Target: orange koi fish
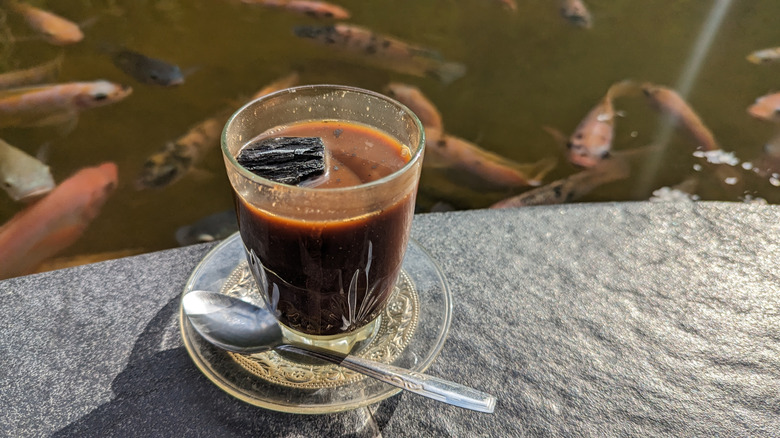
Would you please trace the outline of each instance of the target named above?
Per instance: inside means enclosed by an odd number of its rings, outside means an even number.
[[[747,111],[750,115],[758,119],[775,123],[780,122],[780,93],[772,93],[760,97],[756,99],[755,103],[748,108]]]
[[[21,15],[32,29],[41,34],[46,41],[54,45],[66,45],[75,43],[81,41],[84,36],[78,25],[62,17],[45,10],[38,8],[26,3],[11,0],[3,2],[9,9]]]
[[[582,0],[560,0],[560,12],[562,16],[574,25],[585,28],[590,28],[592,25],[592,18],[590,12]]]
[[[477,176],[484,181],[502,189],[541,185],[542,178],[556,165],[556,160],[551,158],[543,159],[535,163],[522,164],[497,155],[463,139],[449,135],[429,126],[425,131],[426,143],[424,166],[429,167],[441,167],[456,168]]]
[[[123,100],[133,92],[131,87],[100,80],[92,82],[75,82],[60,84],[53,84],[11,89],[0,91],[0,128],[9,127],[32,127],[56,125],[68,122],[75,123],[80,111],[90,108],[103,106]]]
[[[165,187],[177,181],[189,172],[195,168],[207,151],[218,146],[223,127],[236,108],[229,108],[212,117],[200,122],[189,129],[187,133],[172,142],[168,142],[158,151],[149,156],[146,160],[140,173],[136,179],[135,184],[137,190]],[[296,85],[298,81],[298,74],[294,72],[277,80],[266,86],[252,96],[249,100],[253,100],[276,91]]]
[[[651,106],[660,111],[670,116],[680,125],[685,129],[695,142],[698,148],[707,151],[719,150],[720,148],[713,134],[687,102],[675,91],[666,87],[646,83],[641,86],[642,91],[647,98]]]
[[[587,168],[597,165],[600,161],[609,156],[614,135],[614,121],[617,114],[613,104],[613,98],[635,92],[637,87],[633,81],[625,80],[611,85],[603,98],[586,116],[577,127],[567,143],[569,161],[576,165]]]
[[[395,82],[387,84],[387,94],[401,103],[405,105],[415,113],[420,120],[423,126],[427,128],[433,128],[443,132],[443,124],[442,117],[438,110],[435,106],[418,88],[411,85]]]
[[[29,68],[0,74],[0,89],[6,89],[47,82],[55,77],[60,71],[64,55],[60,54],[55,59]]]
[[[117,186],[117,167],[114,163],[108,162],[95,167],[82,169],[60,184],[45,197],[18,213],[0,228],[0,279],[31,273],[40,263],[71,245],[81,237],[91,222],[98,216],[104,203]]]
[[[527,206],[560,204],[576,200],[586,195],[598,187],[608,183],[625,179],[630,176],[630,168],[625,160],[613,156],[599,162],[596,166],[583,170],[570,176],[500,201],[489,207],[493,209]]]
[[[377,66],[401,73],[424,77],[434,77],[445,83],[449,83],[463,76],[466,70],[462,64],[444,61],[439,53],[430,49],[410,44],[393,37],[376,33],[364,27],[340,23],[335,25],[318,27],[314,26],[299,26],[294,29],[294,33],[297,37],[308,39],[338,51],[360,57],[364,60]]]
[[[242,0],[243,3],[250,4],[256,4],[268,7],[283,9],[317,18],[324,18],[342,20],[350,18],[351,16],[350,12],[341,6],[321,1],[305,0]]]

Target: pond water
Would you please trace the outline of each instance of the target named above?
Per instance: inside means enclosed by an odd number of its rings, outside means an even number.
[[[758,97],[779,88],[780,64],[754,65],[745,59],[751,51],[780,45],[775,19],[780,13],[780,2],[585,0],[594,20],[590,29],[575,26],[560,15],[557,0],[520,0],[516,13],[504,8],[498,0],[338,0],[353,15],[347,22],[439,51],[446,59],[464,64],[467,74],[447,84],[432,78],[418,77],[373,66],[294,36],[293,27],[333,23],[285,11],[223,0],[113,0],[29,1],[33,4],[83,24],[84,41],[59,48],[37,39],[16,14],[4,13],[0,49],[0,72],[31,66],[64,53],[59,82],[104,79],[133,86],[133,94],[120,103],[84,111],[74,129],[63,137],[51,128],[3,129],[0,137],[33,155],[43,143],[50,142],[47,161],[57,182],[81,168],[112,160],[119,167],[119,186],[81,239],[58,256],[69,257],[86,254],[153,251],[177,246],[176,230],[205,216],[232,208],[232,200],[218,145],[207,150],[196,171],[169,186],[138,191],[134,184],[146,158],[199,122],[213,116],[280,77],[297,70],[301,84],[340,83],[380,91],[391,81],[414,84],[440,109],[446,131],[520,163],[555,157],[558,165],[543,179],[547,183],[579,172],[567,161],[563,147],[542,127],[554,127],[569,135],[614,82],[629,78],[678,88],[716,137],[723,148],[745,162],[758,158],[777,127],[750,117],[745,110]],[[738,188],[724,184],[701,164],[688,137],[674,129],[662,148],[633,162],[629,178],[598,187],[575,202],[632,201],[652,198],[654,190],[697,178],[696,194],[702,199],[741,202],[757,198],[778,204],[780,198],[776,180],[736,166],[742,180]],[[468,181],[427,172],[420,188],[419,211],[428,211],[432,206],[460,209],[483,208],[526,189],[487,192],[470,188]],[[631,150],[660,140],[665,120],[640,97],[615,100],[623,116],[616,120],[613,151]],[[102,48],[107,46],[121,46],[177,64],[188,73],[184,85],[168,88],[139,83],[118,69]],[[24,207],[0,193],[0,221],[5,221]]]

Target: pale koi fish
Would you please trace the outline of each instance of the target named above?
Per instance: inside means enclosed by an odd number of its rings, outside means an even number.
[[[14,0],[8,0],[3,3],[11,10],[21,15],[32,29],[42,35],[45,40],[51,44],[56,45],[66,45],[78,42],[82,40],[84,36],[79,26],[75,23],[51,12],[35,7],[27,3],[21,2]]]
[[[754,104],[750,106],[747,110],[750,115],[758,119],[776,123],[780,122],[780,93],[771,93],[757,98]]]
[[[42,162],[0,139],[0,187],[5,190],[14,201],[29,202],[51,191],[55,185],[49,167]]]
[[[590,12],[582,0],[560,0],[560,12],[563,17],[573,24],[585,28],[590,28],[592,25],[592,18]]]
[[[25,69],[8,72],[0,74],[0,89],[5,89],[43,83],[47,82],[55,78],[60,71],[64,55],[60,54],[53,60]]]
[[[53,256],[74,243],[81,237],[89,225],[99,214],[104,203],[117,186],[117,166],[111,162],[94,167],[82,169],[64,181],[43,198],[18,213],[0,228],[0,279],[26,274],[31,272],[43,261]]]
[[[775,62],[780,61],[780,47],[774,47],[755,51],[749,54],[746,58],[749,62],[756,64],[763,64]]]
[[[429,126],[425,131],[426,137],[426,146],[424,162],[424,167],[440,167],[455,168],[471,174],[496,188],[503,189],[540,185],[544,176],[556,166],[556,160],[552,158],[543,159],[535,163],[526,164],[518,163],[488,151],[470,142],[442,132]]]
[[[416,87],[411,85],[395,82],[387,84],[387,94],[401,103],[405,105],[415,113],[424,127],[443,131],[443,124],[442,117],[435,105]]]
[[[316,18],[323,18],[343,20],[350,18],[351,15],[349,11],[342,7],[337,5],[321,1],[305,0],[242,0],[243,3],[250,4],[256,4],[268,7],[283,9]]]
[[[313,26],[301,26],[294,28],[295,35],[302,38],[308,39],[341,52],[348,53],[379,67],[402,73],[423,77],[433,77],[445,83],[449,83],[463,76],[466,70],[462,64],[443,60],[439,53],[430,49],[410,44],[393,37],[376,33],[364,27],[340,23],[332,26],[317,27]]]
[[[526,206],[559,204],[574,201],[588,194],[597,188],[605,184],[625,179],[630,176],[630,168],[625,160],[619,157],[612,156],[599,162],[596,166],[583,170],[570,176],[500,201],[490,206],[491,209],[508,208]]]
[[[610,155],[614,134],[614,122],[617,114],[613,104],[613,98],[633,93],[638,91],[637,86],[633,81],[625,80],[612,85],[602,99],[586,116],[579,124],[567,142],[568,154],[569,161],[574,164],[586,168],[595,166],[602,160]]]
[[[35,127],[56,125],[68,123],[75,123],[80,112],[86,109],[108,105],[122,100],[132,93],[132,88],[102,80],[91,82],[75,82],[60,84],[52,84],[4,90],[0,91],[0,128],[9,127]]]
[[[703,150],[708,151],[718,150],[720,148],[713,134],[687,102],[675,91],[666,87],[649,83],[645,83],[641,87],[651,106],[657,110],[673,118],[675,122],[682,126],[695,142],[697,147]]]
[[[236,108],[229,108],[212,117],[201,122],[192,127],[188,132],[174,141],[166,143],[161,149],[148,157],[145,162],[142,169],[135,182],[136,189],[140,190],[154,188],[161,188],[176,182],[193,169],[208,151],[218,146],[223,127]],[[249,100],[253,100],[276,91],[296,85],[298,81],[298,74],[294,72],[281,78],[266,86],[252,96]]]

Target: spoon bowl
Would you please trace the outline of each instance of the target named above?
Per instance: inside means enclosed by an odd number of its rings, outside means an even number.
[[[205,340],[222,349],[240,354],[251,354],[271,350],[286,351],[330,362],[411,392],[449,404],[481,412],[492,413],[495,407],[496,399],[492,395],[446,380],[363,358],[305,345],[288,343],[284,339],[281,329],[274,315],[266,309],[236,298],[215,292],[196,290],[185,294],[182,300],[182,308],[194,328]]]

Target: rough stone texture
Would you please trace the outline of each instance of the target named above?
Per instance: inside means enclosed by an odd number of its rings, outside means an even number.
[[[780,432],[780,283],[780,207],[714,203],[636,204],[622,203],[417,215],[412,235],[435,257],[447,276],[455,299],[453,324],[445,348],[428,372],[491,392],[500,399],[494,415],[473,413],[404,392],[372,407],[340,414],[311,416],[276,413],[245,404],[220,391],[197,370],[180,343],[176,319],[178,296],[191,270],[214,244],[205,244],[3,281],[0,285],[0,367],[3,383],[0,393],[0,434],[10,436],[106,437],[189,436],[373,437],[508,436],[778,436]]]

